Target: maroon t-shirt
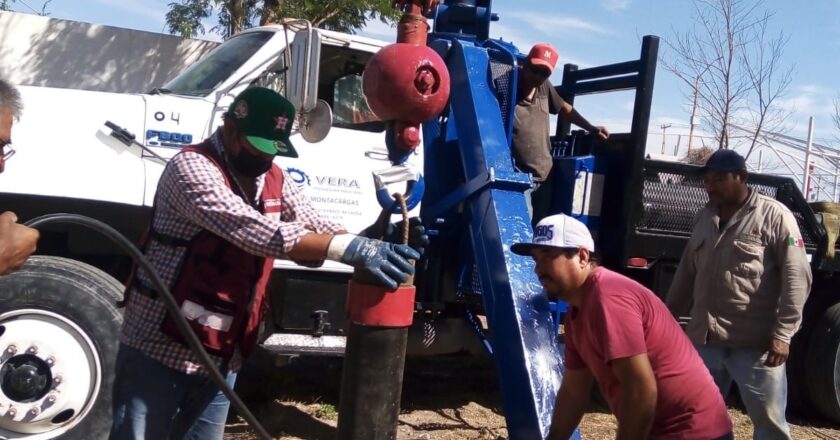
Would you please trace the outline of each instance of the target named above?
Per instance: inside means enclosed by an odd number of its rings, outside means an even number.
[[[723,399],[709,372],[689,340],[662,301],[649,290],[631,279],[603,268],[596,268],[585,282],[581,305],[570,310],[565,319],[565,363],[569,369],[589,368],[613,411],[619,419],[621,391],[620,385],[610,366],[610,361],[647,353],[657,382],[657,404],[650,439],[713,439],[731,432],[731,423]]]

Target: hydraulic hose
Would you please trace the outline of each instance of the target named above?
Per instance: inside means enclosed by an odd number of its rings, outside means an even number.
[[[110,226],[96,219],[76,214],[57,213],[41,216],[28,221],[25,225],[35,228],[51,224],[73,224],[83,226],[100,233],[112,241],[133,258],[136,263],[150,276],[153,283],[157,289],[168,311],[172,316],[178,328],[187,341],[189,346],[199,358],[201,364],[205,367],[214,383],[219,387],[230,400],[232,405],[263,440],[269,440],[273,439],[250,411],[245,404],[228,384],[204,348],[196,335],[182,314],[173,296],[165,284],[141,251],[126,237]]]

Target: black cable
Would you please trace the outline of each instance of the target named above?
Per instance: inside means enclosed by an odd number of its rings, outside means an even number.
[[[84,226],[100,233],[108,238],[134,259],[146,272],[150,276],[164,303],[179,329],[191,348],[209,373],[210,377],[229,399],[234,407],[263,440],[269,440],[273,439],[250,411],[244,403],[228,384],[203,347],[201,343],[182,314],[173,296],[144,255],[132,242],[119,232],[110,226],[98,220],[80,215],[59,213],[40,216],[25,223],[25,225],[34,228],[50,224],[74,224]]]

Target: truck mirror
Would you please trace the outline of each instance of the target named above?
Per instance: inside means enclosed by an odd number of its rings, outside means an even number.
[[[313,110],[317,105],[317,96],[321,40],[320,33],[308,25],[306,28],[297,32],[291,45],[291,67],[287,99],[295,106],[299,113],[305,113]]]
[[[299,130],[303,139],[310,143],[316,143],[321,141],[325,138],[331,129],[333,117],[331,108],[327,102],[319,99],[314,109],[310,111],[301,113],[299,119]]]

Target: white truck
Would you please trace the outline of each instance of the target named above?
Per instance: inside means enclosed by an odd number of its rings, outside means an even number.
[[[137,242],[147,225],[157,183],[165,162],[183,146],[203,140],[221,124],[221,116],[237,93],[254,84],[275,88],[303,111],[293,141],[300,157],[277,159],[322,214],[343,224],[351,231],[359,231],[373,223],[380,211],[371,172],[391,168],[386,155],[383,123],[368,109],[362,91],[361,75],[369,58],[387,42],[311,28],[305,21],[249,29],[231,38],[172,80],[145,94],[122,94],[20,86],[26,111],[12,131],[16,152],[0,179],[0,208],[15,211],[22,220],[54,212],[78,213],[102,220]],[[131,262],[119,249],[93,231],[72,227],[43,229],[38,253],[23,270],[0,280],[0,439],[98,439],[106,435],[110,425],[111,384],[122,311],[116,308]],[[331,262],[314,271],[287,261],[277,261],[270,288],[273,309],[269,316],[263,347],[281,354],[301,353],[342,354],[344,346],[343,302],[351,268]],[[455,351],[465,346],[430,346],[427,341],[409,347]],[[105,126],[107,121],[134,135],[136,143]],[[391,190],[400,190],[401,171],[391,181]],[[422,167],[422,149],[408,163]],[[472,344],[476,338],[453,338]]]

